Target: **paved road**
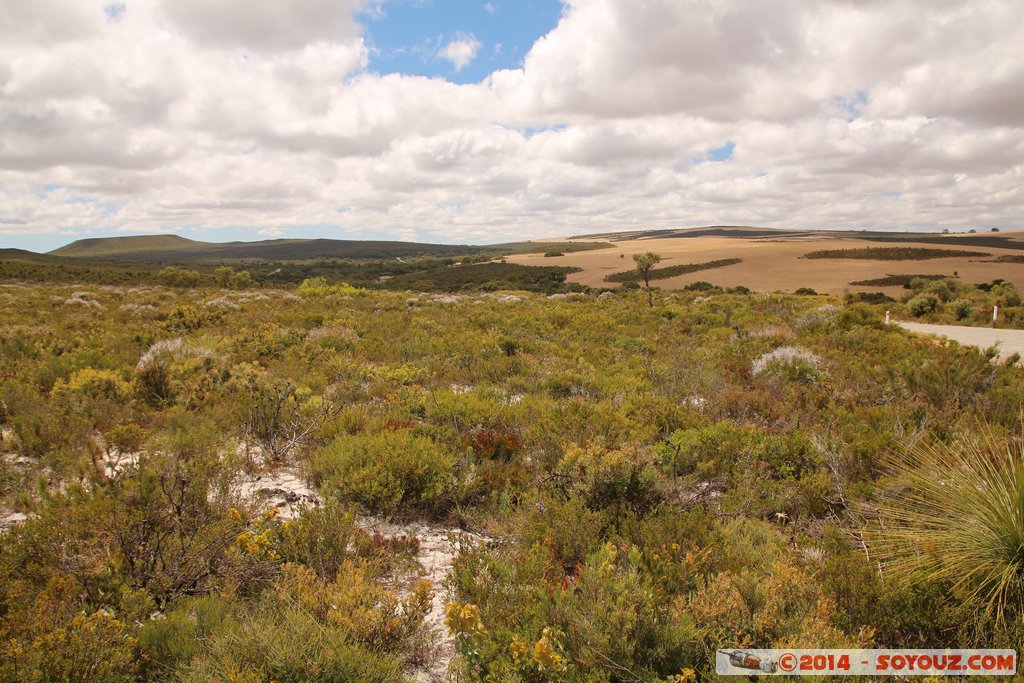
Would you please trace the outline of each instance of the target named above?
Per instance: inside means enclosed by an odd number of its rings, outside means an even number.
[[[924,324],[904,322],[898,322],[897,324],[911,331],[919,333],[939,335],[955,340],[962,344],[977,346],[981,348],[986,348],[999,344],[1000,357],[1005,358],[1015,353],[1019,353],[1024,357],[1024,330],[1013,330],[945,325]]]

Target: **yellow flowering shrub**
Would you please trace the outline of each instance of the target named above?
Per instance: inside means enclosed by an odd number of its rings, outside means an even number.
[[[621,508],[642,511],[653,507],[662,497],[654,453],[648,449],[632,446],[615,449],[608,449],[596,444],[585,446],[569,444],[555,472],[565,479],[573,491],[582,495],[592,509]]]
[[[278,601],[283,604],[299,606],[324,623],[347,632],[357,641],[369,647],[388,648],[410,635],[417,629],[430,608],[433,588],[429,582],[421,581],[414,584],[408,596],[403,598],[377,581],[372,567],[366,563],[347,561],[339,568],[336,579],[330,582],[319,578],[313,569],[299,565],[286,564],[276,589]]]

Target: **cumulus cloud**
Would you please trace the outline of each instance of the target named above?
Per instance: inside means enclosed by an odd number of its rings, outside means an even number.
[[[381,236],[467,242],[613,230],[731,223],[848,228],[1024,227],[1024,16],[1024,3],[1007,0],[781,0],[773,4],[729,0],[567,0],[559,25],[533,45],[521,68],[498,71],[476,85],[368,70],[369,54],[355,12],[377,6],[357,0],[254,1],[130,0],[115,12],[77,0],[0,0],[0,233],[9,245],[25,234],[176,230],[188,224],[210,230],[251,225],[252,234],[301,236],[303,225],[337,226],[338,237]],[[468,33],[445,44],[437,56],[464,70],[483,46]],[[708,153],[733,142],[731,159],[713,162]]]
[[[357,26],[351,15],[365,3],[361,0],[290,0],[283,2],[276,0],[159,0],[161,13],[190,39],[213,48],[240,46],[253,50],[266,49],[294,49],[321,42],[342,42],[351,40],[357,36]]]
[[[477,55],[482,45],[472,34],[460,34],[455,38],[442,47],[438,52],[438,57],[451,62],[456,72],[460,71],[471,63]]]

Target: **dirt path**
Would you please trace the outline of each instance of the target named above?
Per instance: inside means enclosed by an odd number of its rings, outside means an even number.
[[[417,559],[422,567],[421,577],[429,581],[434,589],[431,609],[425,618],[425,623],[434,635],[436,646],[434,654],[427,665],[410,672],[411,680],[421,683],[445,682],[449,666],[455,655],[454,641],[445,624],[445,605],[448,599],[446,587],[448,577],[458,553],[459,539],[486,542],[490,539],[458,529],[417,523],[395,524],[370,516],[361,516],[356,520],[359,526],[369,531],[389,537],[409,536],[417,538],[420,542]],[[319,504],[321,500],[318,494],[298,471],[290,468],[282,468],[241,483],[239,492],[256,499],[261,507],[278,509],[280,517],[286,519],[294,517],[300,505]]]
[[[962,344],[975,346],[983,349],[998,345],[1000,358],[1005,359],[1018,352],[1024,357],[1024,330],[1012,330],[946,325],[939,325],[902,322],[897,322],[901,327],[916,333],[942,336],[956,341]]]
[[[456,653],[453,639],[445,623],[445,606],[449,598],[446,587],[448,578],[458,553],[459,540],[488,541],[484,537],[461,530],[415,523],[404,525],[396,525],[369,517],[361,517],[357,523],[368,530],[392,537],[404,535],[416,537],[420,542],[418,560],[423,569],[420,577],[429,581],[434,589],[431,609],[425,618],[425,623],[434,635],[436,646],[434,654],[427,666],[411,671],[411,680],[421,683],[438,683],[445,681],[449,666]]]
[[[444,623],[447,594],[447,581],[458,553],[459,540],[487,542],[491,540],[459,529],[420,523],[395,524],[370,516],[360,516],[355,523],[363,529],[389,537],[416,537],[420,542],[417,560],[422,568],[420,576],[432,584],[434,591],[430,613],[425,616],[425,623],[434,636],[435,651],[427,664],[408,672],[411,680],[421,683],[444,682],[450,664],[455,655],[454,641]],[[234,486],[237,493],[261,509],[277,509],[281,519],[292,519],[305,507],[322,503],[319,493],[311,487],[302,472],[292,467],[280,467],[276,471],[242,477]],[[11,510],[0,502],[0,534],[7,528],[26,519],[26,515]],[[109,476],[117,476],[122,468],[110,467]],[[14,460],[14,454],[0,453],[0,456]]]

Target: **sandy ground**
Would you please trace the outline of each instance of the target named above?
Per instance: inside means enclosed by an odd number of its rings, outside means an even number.
[[[425,622],[433,635],[434,645],[433,656],[426,664],[407,672],[411,680],[421,683],[432,683],[446,680],[449,666],[455,655],[454,641],[445,624],[445,605],[448,599],[446,584],[458,551],[459,541],[466,541],[490,543],[491,539],[458,529],[420,523],[395,524],[370,516],[359,516],[356,523],[368,531],[390,537],[404,536],[417,538],[420,542],[417,560],[421,567],[419,577],[427,580],[433,585],[434,593],[430,612],[426,615]],[[292,467],[281,467],[273,471],[244,476],[235,482],[234,490],[258,509],[277,509],[279,518],[292,519],[304,508],[322,504],[319,493],[311,487],[302,472]],[[15,511],[0,502],[0,535],[12,526],[25,521],[27,515]],[[133,462],[137,454],[129,454],[123,457],[115,456],[107,464],[107,476],[118,476],[126,463]],[[15,454],[0,451],[0,457],[17,466],[21,459]],[[410,586],[401,586],[400,593],[408,590]],[[6,428],[2,437],[8,437]]]
[[[972,282],[990,281],[998,277],[1013,281],[1019,288],[1024,288],[1024,264],[993,263],[994,258],[1006,254],[1024,254],[1024,251],[959,245],[956,236],[949,236],[949,245],[925,243],[884,243],[830,236],[755,239],[719,237],[665,238],[611,242],[611,248],[548,258],[540,254],[527,254],[510,257],[508,261],[528,265],[562,265],[583,268],[582,272],[568,275],[568,281],[599,287],[616,286],[603,281],[606,275],[634,268],[632,254],[652,251],[664,257],[659,267],[739,257],[744,261],[734,265],[656,281],[655,285],[665,289],[676,289],[701,279],[723,287],[742,285],[758,291],[791,291],[806,286],[822,293],[840,294],[844,291],[883,291],[896,296],[906,291],[901,288],[857,287],[848,284],[854,281],[883,277],[889,274],[957,274],[965,280]],[[816,260],[799,258],[805,254],[821,249],[874,248],[893,246],[963,249],[991,253],[992,257],[948,258],[913,261],[881,261],[822,259]],[[1002,236],[1024,237],[1021,233],[1002,233]]]
[[[1012,330],[945,325],[924,324],[905,322],[898,322],[900,326],[916,333],[942,336],[956,341],[962,344],[976,346],[983,349],[998,345],[1000,358],[1004,359],[1018,353],[1024,356],[1024,330]]]
[[[417,538],[420,542],[417,560],[422,568],[420,577],[429,581],[434,589],[431,609],[424,621],[433,634],[435,645],[433,656],[426,666],[409,671],[410,679],[418,683],[431,683],[445,681],[450,663],[455,655],[454,641],[445,623],[445,605],[448,599],[446,582],[458,552],[458,541],[491,542],[487,538],[457,529],[418,523],[398,525],[370,516],[359,516],[357,524],[368,531],[390,537],[407,536]],[[284,467],[240,482],[237,489],[243,496],[250,497],[263,509],[277,508],[281,518],[293,518],[301,506],[316,505],[322,502],[318,493],[310,487],[305,477],[296,469]]]
[[[10,444],[12,433],[8,427],[0,428],[0,456],[6,465],[17,467],[26,466],[32,463],[13,451],[8,452],[4,449]],[[0,501],[0,534],[4,531],[15,524],[25,521],[28,517],[23,513],[17,512],[12,509],[2,501]]]

